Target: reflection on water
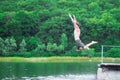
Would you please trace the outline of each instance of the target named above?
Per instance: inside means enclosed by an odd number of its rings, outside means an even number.
[[[95,80],[96,73],[97,69],[97,64],[99,63],[91,62],[82,62],[80,63],[0,63],[0,80]]]

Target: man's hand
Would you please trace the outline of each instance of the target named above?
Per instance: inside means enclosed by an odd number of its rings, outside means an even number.
[[[77,22],[74,14],[72,18],[72,15],[70,13],[68,14],[72,22],[76,24]]]
[[[70,13],[68,14],[71,19],[71,14]]]
[[[73,22],[73,19],[70,13],[69,12],[69,16],[72,22]]]
[[[75,21],[76,19],[75,15],[74,14],[73,17]]]

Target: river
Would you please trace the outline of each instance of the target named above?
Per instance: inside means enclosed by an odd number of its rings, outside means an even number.
[[[55,63],[44,63],[22,62],[1,62],[0,65],[0,80],[96,80],[97,67],[98,63],[96,62],[72,62],[70,63],[71,62],[65,63],[66,62],[62,63],[62,62],[57,63],[53,62]]]

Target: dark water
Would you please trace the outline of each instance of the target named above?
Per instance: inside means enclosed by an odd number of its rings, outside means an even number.
[[[96,76],[97,68],[97,64],[99,63],[93,62],[88,62],[72,63],[19,63],[3,62],[5,63],[0,63],[0,80],[95,80]]]

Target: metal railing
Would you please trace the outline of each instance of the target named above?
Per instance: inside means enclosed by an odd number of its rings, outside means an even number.
[[[120,47],[120,46],[108,45],[101,45],[101,63],[105,62],[103,61],[104,55],[104,47]]]

